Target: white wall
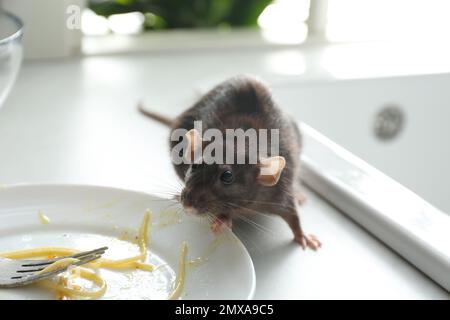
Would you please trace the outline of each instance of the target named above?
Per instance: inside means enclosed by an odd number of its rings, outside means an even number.
[[[76,5],[83,9],[86,0],[0,0],[3,8],[16,14],[24,21],[25,25],[24,41],[25,49],[25,58],[31,59],[42,58],[64,57],[79,53],[81,45],[81,30],[77,29],[69,29],[66,24],[69,15],[67,11],[68,6],[72,5]]]

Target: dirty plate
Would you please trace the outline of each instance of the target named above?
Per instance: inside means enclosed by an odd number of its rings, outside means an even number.
[[[100,270],[101,275],[106,281],[109,287],[103,299],[166,299],[173,288],[178,266],[181,242],[186,241],[188,245],[188,260],[193,260],[192,264],[188,266],[185,285],[180,299],[252,299],[255,286],[255,274],[250,256],[240,241],[230,231],[218,237],[212,234],[207,223],[201,219],[184,215],[177,204],[165,199],[143,193],[103,187],[66,185],[19,185],[0,188],[0,253],[10,251],[46,246],[67,247],[82,250],[87,250],[104,246],[109,246],[105,258],[123,258],[135,255],[139,252],[137,245],[133,243],[145,211],[149,208],[153,213],[153,221],[150,231],[150,251],[148,262],[160,267],[152,272],[138,270],[120,271]],[[0,289],[0,299],[53,299],[55,294],[36,285],[24,288],[14,289]],[[49,223],[43,219],[44,215],[49,218]]]

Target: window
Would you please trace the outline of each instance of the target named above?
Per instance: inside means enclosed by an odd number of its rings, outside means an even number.
[[[145,42],[145,37],[106,39],[108,35],[134,35],[149,31],[155,34],[155,30],[203,28],[229,30],[233,28],[259,27],[266,42],[259,43],[266,46],[267,42],[274,44],[296,45],[312,39],[316,42],[346,42],[384,40],[426,41],[446,39],[450,24],[450,0],[444,0],[244,0],[200,0],[193,2],[173,0],[158,1],[148,0],[63,0],[59,1],[49,0],[32,1],[24,0],[1,0],[2,6],[22,17],[27,25],[26,55],[34,57],[66,56],[79,51],[81,40],[79,30],[68,30],[64,25],[67,6],[74,5],[81,7],[86,3],[86,8],[83,12],[81,25],[83,33],[88,42],[104,53],[117,51],[130,51],[140,48],[144,50],[150,44]],[[241,44],[253,40],[247,31],[245,40],[239,39],[234,43]],[[233,45],[232,37],[239,38],[239,31],[226,39]],[[218,37],[212,37],[212,41]]]
[[[328,0],[326,34],[326,38],[331,41],[356,41],[379,40],[391,40],[395,39],[419,41],[434,39],[441,39],[448,36],[448,32],[450,29],[450,1],[446,0]]]
[[[290,44],[296,44],[306,41],[309,27],[309,36],[335,42],[386,40],[398,39],[418,41],[443,38],[450,29],[450,1],[446,0],[313,0],[275,0],[268,1],[259,7],[254,8],[254,14],[258,14],[257,22],[265,38],[273,43]],[[105,34],[110,32],[122,34],[133,34],[138,33],[144,29],[164,29],[164,23],[160,23],[160,27],[154,27],[160,17],[151,12],[130,12],[122,14],[112,14],[106,18],[95,14],[87,8],[83,18],[85,34]],[[228,25],[233,26],[232,9],[228,15],[224,13],[222,19],[217,18],[209,23],[199,22],[196,27],[210,27]],[[251,21],[243,23],[235,25],[253,25]],[[204,11],[213,14],[214,10]],[[116,8],[117,12],[126,10]],[[103,9],[96,12],[108,12]],[[176,23],[172,23],[172,27],[176,27]],[[111,8],[109,12],[116,12]],[[190,26],[195,28],[195,23]],[[98,1],[90,1],[94,4]],[[99,9],[94,5],[91,7]]]

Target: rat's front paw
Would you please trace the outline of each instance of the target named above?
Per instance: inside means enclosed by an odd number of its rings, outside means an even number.
[[[322,246],[322,243],[318,240],[316,236],[312,235],[302,235],[300,236],[296,236],[294,240],[301,245],[303,249],[307,249],[305,248],[308,247],[313,250],[316,251]]]
[[[231,228],[232,226],[232,222],[231,218],[225,217],[217,217],[212,221],[210,226],[213,233],[215,234],[219,234],[223,232],[228,228]]]

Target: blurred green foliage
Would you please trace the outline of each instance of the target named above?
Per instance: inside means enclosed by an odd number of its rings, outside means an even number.
[[[107,17],[112,14],[125,13],[136,11],[142,12],[145,16],[145,29],[163,29],[186,28],[206,28],[221,27],[244,26],[255,26],[259,15],[272,0],[89,0],[89,6],[95,13]]]

